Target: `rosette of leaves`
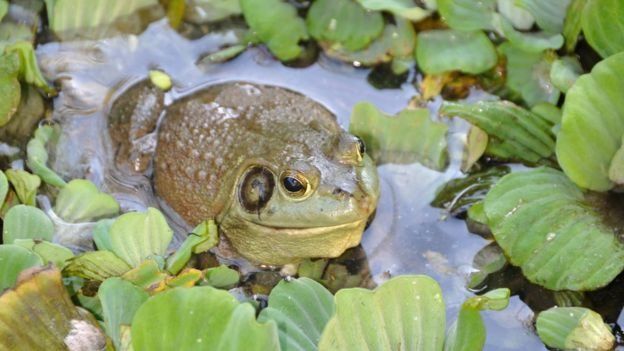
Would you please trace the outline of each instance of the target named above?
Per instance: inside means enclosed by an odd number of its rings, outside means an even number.
[[[615,338],[610,329],[604,322],[601,316],[597,313],[589,309],[581,307],[554,307],[540,313],[537,318],[536,323],[537,332],[541,340],[549,347],[566,350],[581,350],[604,351],[612,350],[615,343]]]

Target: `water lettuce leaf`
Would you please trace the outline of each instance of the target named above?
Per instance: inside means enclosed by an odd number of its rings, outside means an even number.
[[[569,4],[570,4],[571,0],[553,0],[549,1],[537,0],[515,0],[515,2],[518,6],[527,10],[535,19],[539,27],[550,33],[561,33],[563,30],[564,22]]]
[[[450,71],[459,71],[472,74],[480,74],[490,69],[495,66],[498,60],[497,54],[493,44],[482,31],[474,31],[470,32],[448,29],[450,30],[435,30],[423,31],[418,34],[418,44],[416,50],[416,58],[418,65],[422,71],[428,74],[438,74]]]
[[[9,4],[8,4],[7,0],[0,0],[0,21],[5,16],[8,11]]]
[[[609,0],[593,1],[589,0],[584,8],[581,23],[583,31],[588,42],[601,56],[605,58],[618,53],[624,50],[624,3],[620,0]]]
[[[18,108],[21,97],[21,91],[20,84],[16,76],[9,75],[5,75],[0,72],[0,96],[4,97],[0,101],[0,127],[6,125],[11,119],[17,110]],[[2,60],[1,55],[0,60]]]
[[[353,134],[359,136],[364,142],[367,148],[367,152],[378,164],[385,163],[404,163],[419,162],[425,166],[440,171],[446,167],[448,157],[446,135],[448,128],[444,123],[431,121],[428,109],[403,110],[395,117],[388,116],[381,112],[373,105],[367,102],[357,103],[353,110],[349,130]]]
[[[563,35],[565,39],[565,48],[568,53],[570,53],[574,51],[578,38],[582,28],[582,18],[585,6],[588,0],[571,0],[567,12],[564,23],[563,31]]]
[[[238,15],[242,13],[240,2],[239,0],[188,0],[186,4],[186,11],[184,17],[185,20],[193,23],[200,24],[218,21],[234,15]]]
[[[362,350],[389,350],[398,345],[407,350],[441,350],[444,341],[445,321],[445,308],[440,287],[434,280],[426,276],[399,276],[389,280],[373,291],[360,288],[344,289],[335,294],[336,312],[326,325],[319,344],[319,351]]]
[[[219,241],[218,230],[214,220],[208,220],[199,224],[186,238],[177,250],[172,255],[167,258],[166,263],[167,271],[173,274],[177,274],[186,264],[191,257],[192,253],[197,253],[204,252],[217,245]]]
[[[556,148],[557,156],[560,165],[568,177],[581,187],[599,191],[606,191],[621,183],[622,175],[616,171],[621,168],[623,160],[614,157],[621,148],[624,134],[624,101],[621,97],[621,93],[624,89],[624,83],[619,77],[624,70],[624,52],[612,56],[600,62],[592,69],[591,73],[581,76],[569,90],[563,108],[561,129],[558,135]]]
[[[51,86],[50,86],[43,76],[38,66],[36,57],[32,43],[27,41],[20,41],[4,47],[5,55],[13,56],[14,55],[18,58],[19,66],[18,77],[20,81],[36,86],[49,95],[56,95],[56,90]]]
[[[550,73],[550,80],[555,87],[564,93],[568,91],[581,74],[583,74],[583,70],[580,63],[576,57],[572,56],[565,56],[553,62]]]
[[[482,101],[471,104],[445,102],[439,113],[449,117],[457,116],[464,119],[488,133],[489,139],[486,154],[505,160],[516,160],[531,164],[537,163],[541,160],[550,158],[554,154],[555,142],[555,137],[551,130],[552,123],[540,116],[524,109],[508,101]]]
[[[57,128],[47,125],[42,125],[35,130],[34,137],[27,143],[27,159],[26,163],[31,171],[45,182],[56,187],[64,187],[67,183],[56,173],[47,166],[48,154],[46,147],[47,143],[58,137],[59,131]]]
[[[8,180],[5,174],[0,169],[0,208],[3,205],[8,193],[9,189],[9,185]]]
[[[609,283],[624,269],[624,244],[619,241],[613,229],[603,223],[599,213],[586,200],[582,191],[561,172],[550,168],[540,168],[529,171],[513,173],[505,176],[494,186],[485,199],[484,206],[489,225],[496,241],[502,248],[512,264],[521,268],[524,275],[532,282],[553,290],[565,290],[584,291],[597,289]]]
[[[21,275],[16,287],[0,295],[0,350],[75,350],[84,349],[103,350],[106,346],[106,339],[93,315],[82,309],[78,309],[72,302],[63,284],[60,271],[54,267],[49,267],[30,270]]]
[[[31,267],[44,265],[41,258],[36,254],[29,250],[20,246],[12,244],[4,244],[0,246],[0,293],[5,290],[14,286],[20,273],[24,270]]]
[[[148,208],[147,212],[136,212],[126,213],[117,218],[110,228],[110,234],[113,251],[116,255],[133,267],[137,266],[144,260],[150,257],[164,255],[168,246],[172,239],[173,233],[162,213],[154,208]]]
[[[469,31],[480,30],[494,30],[493,21],[496,5],[496,0],[485,0],[481,1],[467,0],[437,0],[438,10],[446,23],[453,29]]]
[[[119,213],[120,208],[118,203],[111,195],[101,192],[91,181],[84,179],[74,179],[61,189],[56,199],[54,207],[54,212],[65,221],[72,223],[93,221],[105,217],[110,217]]]
[[[279,0],[241,0],[240,5],[246,21],[252,31],[269,49],[278,59],[285,61],[294,59],[301,55],[302,49],[299,45],[300,41],[308,39],[308,35],[306,27],[305,21],[297,15],[297,10],[292,4]]]
[[[530,30],[534,24],[535,20],[531,13],[520,7],[516,4],[515,0],[497,0],[497,8],[499,13],[510,21],[514,28],[521,30]]]
[[[209,285],[216,288],[223,289],[229,289],[233,287],[238,283],[240,279],[240,275],[238,271],[234,270],[225,265],[221,265],[219,266],[206,269],[203,273],[204,277],[204,280],[201,285]]]
[[[601,316],[597,313],[589,309],[581,307],[554,307],[539,313],[536,322],[537,333],[541,339],[548,347],[567,350],[582,350],[605,351],[612,350],[615,344],[615,338],[610,329],[604,322]]]
[[[260,322],[271,320],[275,321],[278,327],[279,338],[282,350],[316,351],[323,330],[334,313],[335,308],[333,295],[320,284],[311,279],[304,277],[288,281],[283,279],[271,292],[269,296],[268,307],[261,312],[258,318]]]
[[[414,5],[413,0],[356,0],[365,8],[372,11],[387,11],[397,16],[402,17],[411,21],[417,22],[427,17],[431,14],[431,10],[424,9]]]
[[[477,252],[473,259],[472,266],[474,270],[470,273],[467,285],[467,289],[478,289],[489,275],[503,269],[507,264],[507,260],[500,246],[494,242],[487,245]],[[487,222],[487,218],[485,218],[483,222]]]
[[[30,206],[36,206],[36,199],[37,191],[41,183],[41,181],[39,177],[23,170],[17,169],[9,169],[4,172],[6,176],[13,187],[21,203]]]
[[[119,349],[121,345],[121,325],[131,325],[133,319],[138,309],[148,298],[149,294],[142,289],[131,283],[120,278],[108,278],[99,287],[97,295],[101,303],[105,329],[107,333],[111,338],[116,348]]]
[[[17,239],[12,242],[16,245],[23,247],[33,252],[39,256],[44,264],[52,263],[53,264],[60,269],[63,269],[67,261],[74,256],[73,252],[67,248],[63,246],[46,241],[35,240],[31,239]]]
[[[111,277],[121,276],[131,269],[129,265],[110,251],[102,250],[104,251],[93,251],[84,253],[68,260],[67,264],[63,270],[64,275],[80,277],[88,280],[99,281],[103,281]]]
[[[7,213],[4,219],[3,230],[3,243],[9,244],[13,243],[15,239],[38,239],[52,241],[54,234],[54,225],[50,218],[41,210],[35,207],[23,205],[18,205],[11,208]]]
[[[493,24],[497,31],[509,40],[510,43],[523,50],[529,52],[538,53],[548,49],[559,49],[564,43],[564,37],[560,34],[553,34],[545,32],[528,32],[528,33],[517,31],[513,26],[509,20],[498,14],[495,14]]]
[[[358,2],[351,0],[315,0],[309,9],[306,19],[307,26],[309,34],[321,43],[328,42],[330,46],[334,46],[343,47],[350,51],[357,51],[363,49],[368,46],[371,42],[382,34],[384,26],[384,22],[381,13],[377,11],[370,11],[361,6]]]
[[[241,304],[228,292],[210,287],[200,287],[172,289],[156,295],[147,300],[136,313],[131,326],[132,344],[135,350],[194,350],[198,349],[227,351],[232,350],[279,350],[279,342],[276,324],[272,321],[258,323],[255,319],[255,310],[248,304]]]

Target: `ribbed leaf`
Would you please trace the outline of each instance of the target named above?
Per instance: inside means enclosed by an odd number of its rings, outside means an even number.
[[[4,203],[5,199],[8,193],[9,187],[8,180],[3,172],[0,169],[0,206],[1,208]]]
[[[581,350],[604,351],[612,350],[615,343],[615,338],[599,314],[586,308],[580,307],[554,307],[540,313],[537,318],[536,325],[537,332],[541,340],[548,346],[553,348],[569,350]]]
[[[564,23],[563,31],[563,35],[565,39],[565,47],[566,51],[570,53],[574,51],[578,38],[582,28],[582,17],[584,10],[584,8],[588,0],[572,0],[568,8]]]
[[[21,203],[27,205],[32,206],[36,206],[36,197],[37,191],[41,183],[41,181],[39,177],[23,170],[15,169],[7,169],[5,174],[12,185]]]
[[[57,197],[54,208],[54,212],[60,217],[66,221],[71,223],[92,221],[105,217],[110,217],[116,215],[120,210],[119,205],[115,199],[110,195],[99,191],[97,187],[91,182],[85,179],[74,179],[61,189]]]
[[[555,33],[561,33],[563,30],[563,25],[567,10],[571,0],[552,0],[548,1],[538,0],[516,0],[517,5],[525,9],[532,14],[540,28],[541,28],[548,32]]]
[[[47,166],[48,156],[46,145],[50,140],[58,136],[58,130],[51,126],[43,125],[36,130],[33,138],[27,144],[27,166],[46,183],[59,187],[63,187],[67,184],[62,178]]]
[[[438,10],[447,24],[453,29],[469,31],[478,30],[493,30],[493,16],[495,12],[496,0],[486,0],[482,1],[466,0],[437,0]]]
[[[274,320],[278,326],[281,350],[303,350],[316,351],[323,329],[333,314],[335,308],[332,294],[320,284],[311,279],[305,277],[290,281],[282,281],[271,291],[268,308],[262,310],[258,320],[263,321]]]
[[[561,172],[548,168],[540,168],[533,171],[513,173],[502,178],[489,193],[485,200],[485,210],[489,225],[497,242],[501,247],[512,264],[520,267],[527,278],[531,281],[552,290],[593,290],[606,285],[624,269],[624,246],[617,237],[613,229],[602,223],[598,213],[586,202],[582,191]]]
[[[33,252],[39,256],[44,264],[52,263],[61,270],[64,267],[67,261],[74,256],[73,252],[67,248],[63,246],[46,241],[42,241],[30,239],[15,239],[14,244],[25,248]]]
[[[11,208],[7,213],[4,220],[3,231],[3,243],[9,244],[18,239],[39,239],[51,241],[54,235],[54,227],[50,218],[41,210],[35,207],[23,205],[18,205]]]
[[[109,278],[101,284],[98,290],[98,296],[101,302],[105,328],[107,333],[113,341],[116,348],[119,348],[121,344],[121,325],[131,325],[134,316],[139,307],[147,300],[149,296],[147,292],[133,284],[120,278]]]
[[[131,269],[129,265],[110,251],[92,251],[77,256],[69,260],[63,271],[64,275],[81,277],[88,280],[103,281],[110,277],[116,277],[122,275]]]
[[[0,293],[6,289],[14,286],[20,273],[24,270],[31,267],[43,265],[43,263],[40,257],[28,249],[11,244],[0,245]]]
[[[620,0],[589,0],[584,9],[582,19],[582,28],[586,38],[590,45],[604,58],[615,54],[624,51],[624,2]]]

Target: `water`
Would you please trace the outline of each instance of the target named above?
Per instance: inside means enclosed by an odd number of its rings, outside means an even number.
[[[308,68],[287,68],[260,49],[250,49],[230,62],[214,65],[197,64],[199,58],[227,43],[234,43],[237,39],[233,32],[212,34],[193,41],[185,39],[169,28],[164,21],[153,23],[141,36],[127,36],[93,42],[51,43],[39,47],[38,54],[44,74],[62,85],[61,95],[54,100],[54,118],[60,122],[63,130],[51,167],[68,178],[87,177],[119,200],[124,210],[140,210],[159,205],[151,190],[150,180],[142,176],[129,177],[115,168],[106,126],[106,116],[112,101],[128,87],[145,78],[150,69],[162,69],[173,78],[175,88],[168,95],[169,102],[206,86],[220,82],[238,80],[282,86],[302,93],[320,102],[336,114],[341,125],[347,128],[352,107],[359,101],[369,101],[385,112],[393,114],[403,109],[416,92],[412,85],[392,90],[376,90],[366,82],[367,71],[322,59]],[[437,187],[452,178],[462,176],[458,168],[461,141],[465,125],[460,121],[450,121],[451,165],[446,172],[437,172],[416,164],[404,165],[387,164],[379,167],[381,182],[381,197],[376,217],[364,235],[362,243],[374,281],[381,284],[389,275],[408,274],[424,274],[434,277],[442,287],[447,308],[447,321],[453,321],[462,302],[473,294],[465,288],[465,281],[472,268],[472,260],[477,251],[490,242],[468,232],[463,221],[452,218],[441,219],[444,213],[429,206]],[[531,329],[533,311],[517,297],[513,297],[506,311],[483,313],[488,332],[486,350],[541,350],[546,349]],[[174,218],[170,219],[175,230],[184,230],[182,225]]]

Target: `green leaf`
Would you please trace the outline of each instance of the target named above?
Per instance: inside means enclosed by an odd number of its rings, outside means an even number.
[[[565,56],[553,62],[550,73],[550,79],[555,87],[565,93],[569,90],[574,83],[583,72],[581,65],[577,58],[572,56]]]
[[[208,220],[201,223],[189,234],[181,245],[166,261],[167,271],[173,274],[177,274],[186,264],[191,257],[192,253],[198,253],[206,251],[217,245],[219,240],[217,227],[214,220]]]
[[[496,51],[492,43],[482,31],[467,32],[463,31],[448,29],[450,30],[431,30],[418,33],[418,44],[416,50],[416,59],[418,64],[422,71],[428,74],[439,74],[451,71],[459,71],[472,74],[480,74],[490,69],[496,65],[498,59]]]
[[[21,97],[21,90],[19,82],[15,76],[5,75],[4,76],[0,70],[0,96],[4,97],[0,101],[0,127],[1,127],[7,124],[15,113],[17,111]],[[2,58],[0,55],[0,61]]]
[[[6,47],[21,41],[34,42],[35,34],[37,34],[33,31],[37,28],[28,25],[24,23],[17,23],[5,21],[0,24],[0,55],[3,53]]]
[[[205,282],[201,285],[209,285],[216,288],[224,289],[228,289],[234,286],[239,282],[240,276],[238,271],[232,269],[225,265],[219,265],[221,266],[206,269],[204,272],[204,276]]]
[[[555,33],[562,33],[564,25],[564,20],[566,16],[567,10],[571,0],[553,0],[549,1],[537,0],[516,0],[517,6],[526,9],[535,19],[540,28],[541,28],[548,32]]]
[[[540,313],[537,318],[536,325],[537,332],[541,340],[548,346],[552,348],[571,350],[583,350],[606,351],[612,350],[615,344],[615,338],[599,314],[589,309],[581,307],[554,307]]]
[[[561,123],[562,112],[557,106],[549,103],[539,103],[531,108],[531,112],[540,116],[554,125],[553,128],[557,125]]]
[[[512,264],[520,267],[528,280],[552,290],[594,290],[607,284],[624,269],[624,245],[618,239],[613,230],[603,223],[597,210],[587,203],[581,190],[568,179],[562,172],[547,168],[539,168],[534,170],[509,174],[501,179],[488,194],[485,200],[485,210],[489,225],[497,242],[501,247]]]
[[[488,134],[481,129],[475,126],[471,126],[469,130],[467,135],[466,146],[463,153],[461,167],[460,166],[461,171],[467,173],[485,153],[489,140]]]
[[[521,95],[528,106],[532,106],[541,102],[557,103],[560,93],[554,86],[550,80],[551,61],[554,61],[553,54],[543,53],[533,53],[525,51],[507,43],[500,45],[498,50],[507,57],[506,67],[507,71],[507,78],[506,85],[513,91]]]
[[[110,226],[114,223],[115,219],[104,219],[96,222],[95,226],[93,228],[93,240],[98,250],[104,250],[113,251],[111,239],[110,234]]]
[[[564,23],[563,31],[563,35],[565,39],[565,48],[568,53],[570,53],[574,51],[579,35],[580,35],[582,22],[581,21],[585,6],[588,0],[572,0],[568,8]]]
[[[311,279],[305,277],[289,281],[282,280],[270,293],[268,307],[263,310],[258,317],[259,321],[274,320],[278,326],[281,350],[303,350],[316,351],[323,329],[334,313],[335,307],[332,294],[320,284]]]
[[[601,56],[605,58],[618,53],[624,50],[624,3],[620,0],[605,0],[597,1],[588,1],[583,11],[582,20],[582,27],[585,37],[588,42]]]
[[[545,32],[533,32],[527,33],[518,31],[514,29],[510,21],[500,15],[496,14],[494,17],[494,25],[497,31],[507,38],[511,44],[518,48],[527,52],[538,53],[548,49],[558,49],[564,44],[564,37],[560,34],[552,34]]]
[[[394,117],[387,116],[370,103],[362,102],[354,107],[349,128],[350,133],[361,137],[367,147],[367,153],[378,163],[405,163],[418,162],[433,169],[441,170],[446,167],[448,155],[447,150],[446,135],[448,128],[444,123],[431,121],[428,109],[404,110]]]
[[[8,180],[5,174],[0,169],[0,206],[1,208],[4,203],[9,190],[9,185]]]
[[[473,259],[473,267],[475,270],[470,273],[469,279],[467,284],[467,288],[472,289],[476,289],[484,282],[488,275],[499,271],[507,265],[507,261],[501,248],[495,243],[491,243],[486,246],[477,252]],[[486,217],[485,221],[487,221]]]
[[[342,289],[335,296],[336,312],[325,327],[319,345],[319,351],[360,350],[390,350],[399,345],[406,350],[441,350],[444,339],[445,319],[445,308],[439,285],[431,278],[424,276],[399,276],[389,280],[373,291],[360,288]]]
[[[344,46],[348,50],[353,51],[357,51],[362,49],[369,45],[373,40],[381,35],[384,27],[383,19],[381,13],[377,11],[368,11],[355,1],[351,0],[316,0],[312,4],[308,12],[306,20],[309,33],[312,37],[321,42],[329,42],[331,46],[335,45],[340,47]]]
[[[120,210],[119,205],[115,199],[110,195],[99,191],[98,189],[91,181],[83,179],[74,179],[61,189],[57,197],[54,208],[54,212],[61,218],[70,223],[85,222],[91,221],[105,217],[110,217],[116,215]]]
[[[614,179],[609,178],[609,169],[616,166],[612,164],[613,157],[621,147],[624,134],[624,101],[620,94],[624,89],[624,81],[618,78],[620,73],[624,71],[624,53],[620,53],[602,61],[595,66],[590,73],[581,76],[569,90],[564,103],[561,130],[558,135],[556,151],[560,166],[569,178],[581,187],[599,191],[605,191],[615,187]]]
[[[129,265],[110,251],[92,251],[77,256],[69,260],[66,266],[63,270],[64,275],[69,276],[75,276],[90,280],[99,281],[103,281],[111,277],[115,277],[123,275],[131,269]]]
[[[411,21],[417,22],[429,16],[433,12],[416,6],[412,0],[357,0],[360,5],[369,10],[374,11],[387,11],[397,16],[405,18]]]
[[[30,169],[45,182],[54,186],[61,188],[65,186],[66,182],[57,174],[47,166],[48,156],[46,148],[46,144],[52,140],[58,137],[59,130],[51,126],[43,125],[35,130],[34,137],[27,143],[27,164]]]
[[[9,4],[8,4],[7,0],[0,0],[0,21],[5,16],[8,11]]]
[[[514,0],[497,0],[497,6],[498,12],[510,21],[514,28],[521,30],[529,30],[534,26],[535,20],[533,16],[527,11],[521,7],[517,6],[516,1]]]
[[[40,257],[28,249],[12,244],[4,244],[0,246],[0,293],[5,290],[14,286],[20,273],[24,270],[31,267],[43,265],[43,263]]]
[[[189,0],[187,3],[187,10],[184,17],[185,20],[197,24],[201,24],[219,21],[224,19],[233,15],[238,15],[242,13],[241,6],[238,0]]]
[[[137,266],[124,274],[122,278],[132,283],[145,289],[149,289],[156,286],[167,278],[167,274],[161,271],[161,268],[154,259],[148,259],[143,261]]]
[[[35,206],[36,202],[36,194],[41,182],[39,177],[23,170],[13,169],[9,169],[4,172],[12,185],[21,203],[31,206]]]
[[[37,63],[37,61],[32,42],[20,41],[5,47],[5,54],[17,54],[20,63],[19,76],[20,80],[24,82],[35,86],[41,89],[49,95],[56,95],[56,90],[47,83],[40,70]]]
[[[147,292],[133,284],[120,278],[109,278],[102,283],[98,290],[98,296],[101,302],[105,328],[107,333],[113,341],[116,348],[119,349],[121,344],[121,325],[131,325],[133,319],[138,308],[147,300],[149,296]]]
[[[17,239],[12,242],[16,245],[23,247],[37,254],[42,260],[44,264],[52,263],[61,270],[64,267],[67,261],[74,256],[73,252],[67,248],[63,246],[46,241],[42,241],[30,239]]]
[[[199,349],[210,350],[279,350],[279,343],[276,325],[272,322],[261,324],[255,321],[253,308],[248,304],[239,304],[236,299],[227,292],[206,286],[190,288],[176,288],[158,294],[152,297],[139,308],[132,323],[132,345],[135,350],[195,350]]]
[[[489,134],[489,142],[485,153],[504,160],[510,159],[517,160],[531,164],[550,157],[554,153],[555,139],[551,130],[552,124],[540,116],[507,101],[482,101],[472,104],[445,102],[440,111],[444,115],[449,117],[457,116],[477,126]]]
[[[117,218],[110,228],[111,241],[114,253],[129,264],[134,267],[138,266],[143,260],[151,256],[163,256],[173,236],[173,232],[161,212],[154,208],[148,208],[147,212],[138,212],[126,213]]]
[[[241,9],[247,23],[251,29],[278,59],[285,61],[295,59],[302,53],[302,49],[299,45],[300,41],[308,39],[307,31],[305,22],[297,14],[296,8],[292,5],[286,2],[279,0],[240,0]]]
[[[4,219],[3,232],[3,243],[10,244],[17,239],[39,239],[51,241],[54,235],[54,226],[50,218],[41,210],[35,207],[23,205],[18,205],[11,208],[7,213]]]
[[[493,30],[493,17],[495,13],[496,0],[485,0],[481,1],[467,0],[438,0],[437,3],[439,12],[447,24],[454,29],[467,31],[482,30]]]

